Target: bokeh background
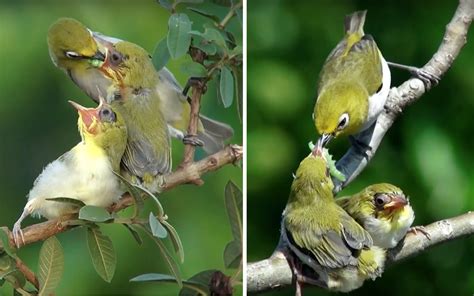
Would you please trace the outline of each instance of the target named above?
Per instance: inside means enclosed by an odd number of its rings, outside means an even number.
[[[395,62],[420,66],[429,60],[442,40],[445,28],[457,6],[457,1],[359,1],[312,1],[272,0],[268,1],[249,1],[248,12],[248,262],[257,261],[269,256],[278,242],[280,215],[287,201],[292,175],[299,163],[309,152],[307,143],[317,139],[311,116],[315,101],[317,77],[326,57],[343,36],[343,20],[345,15],[357,10],[368,9],[365,31],[373,35],[386,59]],[[464,213],[474,208],[473,124],[474,100],[474,33],[471,28],[467,43],[458,58],[437,87],[425,95],[415,104],[407,108],[388,133],[374,158],[359,178],[348,187],[341,195],[357,192],[369,184],[388,181],[400,186],[409,195],[416,214],[415,224],[425,224]],[[364,287],[350,294],[357,295],[380,294],[389,295],[471,295],[474,290],[474,237],[456,240],[429,250],[420,255],[388,268],[380,279],[364,283]],[[338,159],[350,145],[345,138],[331,142],[330,150]],[[392,85],[397,86],[409,77],[408,73],[393,68]],[[293,295],[295,289],[291,287],[270,295]],[[315,288],[307,288],[317,295],[326,295],[325,291]]]
[[[46,165],[74,146],[80,139],[77,129],[77,114],[66,100],[73,99],[86,106],[94,106],[93,102],[74,85],[67,76],[54,66],[50,60],[46,42],[47,31],[50,25],[60,17],[74,17],[94,30],[139,44],[150,52],[154,50],[156,43],[164,37],[167,31],[168,12],[152,0],[118,1],[0,1],[0,118],[0,191],[0,226],[11,227],[19,216],[26,202],[26,196],[35,179]],[[185,185],[161,195],[161,200],[170,221],[180,234],[185,250],[185,262],[181,267],[183,278],[187,278],[204,269],[224,269],[223,252],[227,243],[233,239],[224,203],[224,187],[228,180],[233,180],[240,188],[242,184],[242,169],[232,166],[227,166],[219,171],[204,176],[205,185],[198,188],[192,185]],[[174,284],[129,283],[129,279],[137,275],[151,272],[168,273],[156,246],[144,236],[145,244],[139,247],[126,229],[117,225],[103,226],[103,231],[111,236],[117,253],[118,262],[115,276],[111,284],[105,283],[96,273],[89,258],[85,229],[77,229],[58,235],[65,252],[65,271],[57,295],[176,295],[178,290]],[[202,113],[230,124],[235,130],[234,143],[242,143],[242,129],[235,106],[225,110],[217,99],[215,87],[211,85],[203,101]],[[35,243],[19,250],[19,255],[33,270],[37,270],[37,260],[41,243]],[[187,59],[183,58],[167,64],[184,85],[188,78],[180,72],[180,64]],[[176,168],[182,158],[183,146],[179,141],[173,140],[173,163]],[[202,18],[190,11],[197,30],[201,30]],[[6,283],[0,290],[0,295],[13,295]],[[29,217],[23,227],[40,221]],[[201,150],[197,157],[204,156]]]

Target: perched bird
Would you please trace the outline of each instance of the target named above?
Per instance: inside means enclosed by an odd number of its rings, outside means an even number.
[[[387,63],[383,57],[371,35],[365,34],[363,30],[366,15],[366,11],[357,11],[345,17],[345,35],[343,39],[330,54],[324,64],[320,74],[318,90],[318,95],[313,114],[316,128],[325,145],[333,138],[343,135],[352,135],[371,127],[383,109],[389,92],[391,80],[390,70]]]
[[[385,259],[385,250],[374,246],[370,234],[365,230],[335,202],[332,191],[333,185],[328,171],[326,162],[320,153],[319,149],[316,149],[300,163],[295,176],[287,205],[283,213],[282,234],[290,249],[302,263],[308,266],[316,273],[317,277],[308,278],[297,274],[298,283],[305,282],[324,287],[330,290],[346,292],[359,288],[367,278],[375,279],[383,270]]]
[[[95,41],[92,35],[84,25],[74,19],[68,18],[61,18],[52,24],[48,31],[47,40],[50,56],[55,66],[63,70],[71,79],[76,84],[98,103],[100,94],[105,94],[105,91],[111,83],[92,63],[99,63],[105,61],[105,48],[100,48],[100,44]]]
[[[160,96],[155,87],[158,76],[151,61],[149,54],[143,49],[135,44],[123,41],[116,44],[112,49],[107,51],[105,62],[101,64],[99,70],[113,82],[107,91],[107,99],[113,107],[120,111],[124,118],[128,132],[128,141],[126,150],[122,160],[123,173],[130,176],[135,183],[140,183],[153,192],[158,192],[162,180],[161,175],[171,171],[171,146],[169,132],[162,110],[162,102],[159,98]]]
[[[122,40],[100,34],[92,31],[76,20],[62,18],[52,25],[48,33],[48,43],[51,57],[56,66],[64,70],[78,86],[97,102],[100,95],[106,94],[113,82],[96,68],[91,68],[92,63],[97,67],[103,63],[105,51],[102,44],[111,47]],[[217,152],[224,146],[225,141],[233,135],[233,130],[230,126],[201,115],[198,130],[197,139],[187,133],[187,129],[190,119],[190,105],[187,97],[182,94],[182,89],[174,76],[165,66],[158,71],[155,87],[159,95],[154,98],[161,100],[162,112],[170,131],[170,135],[191,144],[202,145],[204,150],[209,154]],[[93,60],[84,58],[92,51],[97,51],[97,59]]]
[[[357,194],[350,196],[338,198],[336,201],[350,215],[369,232],[375,245],[387,249],[395,247],[410,229],[415,217],[414,212],[402,190],[394,185],[386,183],[381,183],[368,186]]]
[[[106,207],[119,200],[122,192],[118,178],[114,175],[114,171],[119,173],[121,159],[126,147],[127,133],[123,118],[120,113],[104,101],[96,108],[86,108],[74,102],[70,101],[79,113],[78,128],[81,135],[81,142],[57,159],[45,167],[43,171],[35,181],[33,186],[28,195],[28,201],[20,217],[13,227],[13,236],[17,246],[24,242],[21,223],[28,215],[32,214],[52,219],[78,211],[76,207],[71,204],[47,199],[62,197],[77,199],[88,205]]]

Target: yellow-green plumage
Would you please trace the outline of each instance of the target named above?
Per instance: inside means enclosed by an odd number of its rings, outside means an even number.
[[[52,219],[78,211],[78,207],[66,203],[47,200],[49,198],[66,197],[79,200],[88,205],[106,207],[119,200],[122,192],[119,181],[113,172],[119,170],[120,160],[125,150],[127,137],[127,131],[121,113],[106,104],[102,104],[95,109],[83,107],[73,102],[79,113],[78,125],[82,140],[73,148],[45,167],[43,171],[38,177],[28,195],[28,201],[21,216],[13,227],[13,231],[15,243],[19,245],[22,238],[21,223],[26,216],[32,214]]]
[[[364,280],[378,276],[383,268],[383,263],[385,259],[384,251],[378,248],[372,248],[372,240],[369,234],[335,202],[332,192],[333,186],[325,161],[321,156],[311,154],[301,162],[292,185],[288,202],[283,214],[283,230],[288,239],[291,249],[300,259],[303,263],[314,262],[309,264],[317,274],[320,281],[324,282],[328,289],[340,291],[348,291],[361,286]]]
[[[386,183],[381,183],[368,186],[358,193],[351,196],[343,197],[336,199],[337,203],[342,207],[359,223],[371,234],[375,245],[384,248],[394,248],[398,243],[407,233],[414,220],[414,212],[402,190],[394,185]]]
[[[100,44],[96,43],[90,31],[82,24],[75,19],[67,18],[60,18],[49,28],[47,39],[48,46],[51,59],[56,66],[64,71],[71,79],[76,84],[98,103],[99,97],[105,95],[105,90],[100,93],[100,89],[105,89],[111,84],[96,67],[98,65],[93,62],[105,58],[105,48],[101,47]]]
[[[387,97],[390,84],[390,72],[373,39],[370,35],[365,35],[363,28],[365,20],[366,11],[359,11],[347,16],[345,22],[346,33],[344,38],[330,54],[321,70],[318,91],[318,96],[314,111],[316,129],[321,135],[326,134],[336,137],[340,135],[351,135],[367,128],[373,123],[382,110]],[[345,113],[348,117],[343,121]]]

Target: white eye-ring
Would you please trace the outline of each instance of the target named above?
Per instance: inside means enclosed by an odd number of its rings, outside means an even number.
[[[66,57],[73,59],[77,59],[81,57],[79,54],[73,51],[66,51],[65,53]]]
[[[337,128],[339,130],[341,130],[347,127],[349,123],[349,115],[346,113],[344,113],[340,116],[339,121]]]

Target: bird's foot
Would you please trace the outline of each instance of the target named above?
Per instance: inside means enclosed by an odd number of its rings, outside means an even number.
[[[12,231],[13,239],[15,244],[17,248],[20,248],[20,246],[25,244],[25,241],[23,232],[21,229],[21,224],[17,222],[17,223],[14,224]]]
[[[204,94],[207,90],[205,80],[207,78],[203,77],[190,77],[187,82],[184,88],[183,89],[182,94],[186,97],[188,93],[190,88],[193,87],[197,87],[203,90],[202,91]]]
[[[289,250],[285,252],[285,256],[289,263],[291,269],[295,278],[296,286],[295,296],[302,296],[302,288],[304,283],[317,286],[324,288],[327,288],[327,284],[322,281],[306,275],[304,274],[303,265],[301,261],[294,257],[293,252],[292,254]]]
[[[189,144],[195,146],[200,146],[200,147],[204,146],[204,142],[201,140],[195,135],[185,135],[182,140],[184,144]]]
[[[427,90],[431,89],[431,87],[435,86],[439,83],[440,79],[441,78],[437,75],[427,72],[427,71],[417,67],[400,64],[391,62],[387,62],[389,66],[397,68],[408,71],[414,76],[423,81],[424,84]]]
[[[424,226],[413,226],[407,231],[413,233],[415,235],[417,235],[419,231],[420,232],[425,235],[426,238],[430,240],[431,240],[431,236]]]
[[[372,147],[366,143],[361,141],[357,138],[351,135],[350,137],[349,135],[349,140],[353,148],[356,150],[357,154],[362,155],[368,160],[370,157],[371,152],[372,154]]]

